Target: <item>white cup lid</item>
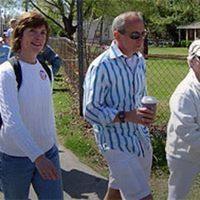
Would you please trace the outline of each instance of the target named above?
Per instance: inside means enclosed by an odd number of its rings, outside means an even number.
[[[158,103],[158,101],[155,97],[151,96],[144,96],[141,101],[143,104],[154,104]]]

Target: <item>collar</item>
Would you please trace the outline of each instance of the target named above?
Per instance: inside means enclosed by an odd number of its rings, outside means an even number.
[[[110,58],[113,59],[123,56],[124,56],[124,55],[118,47],[115,42],[115,40],[113,40],[109,49],[110,54]]]
[[[110,54],[110,58],[113,59],[115,59],[120,57],[129,58],[124,54],[123,54],[116,44],[115,40],[113,40],[110,46],[109,50]],[[139,56],[139,54],[137,53],[133,54]]]

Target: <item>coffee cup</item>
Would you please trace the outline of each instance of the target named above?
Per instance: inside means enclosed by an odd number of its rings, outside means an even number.
[[[156,110],[156,108],[158,101],[155,97],[151,96],[144,96],[141,101],[142,102],[142,106],[152,110],[155,112]]]

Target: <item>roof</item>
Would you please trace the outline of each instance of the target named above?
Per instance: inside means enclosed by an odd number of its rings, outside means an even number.
[[[200,29],[200,22],[193,22],[193,23],[186,25],[182,25],[177,27],[177,29]]]

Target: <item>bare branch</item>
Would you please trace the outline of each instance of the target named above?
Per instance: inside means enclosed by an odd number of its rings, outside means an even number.
[[[58,6],[57,2],[53,0],[49,1],[48,0],[44,0],[44,2],[54,7],[54,6],[57,7]]]
[[[54,23],[62,29],[64,29],[63,26],[51,17],[49,16],[44,12],[31,0],[28,1],[40,12],[47,18],[54,22]]]

